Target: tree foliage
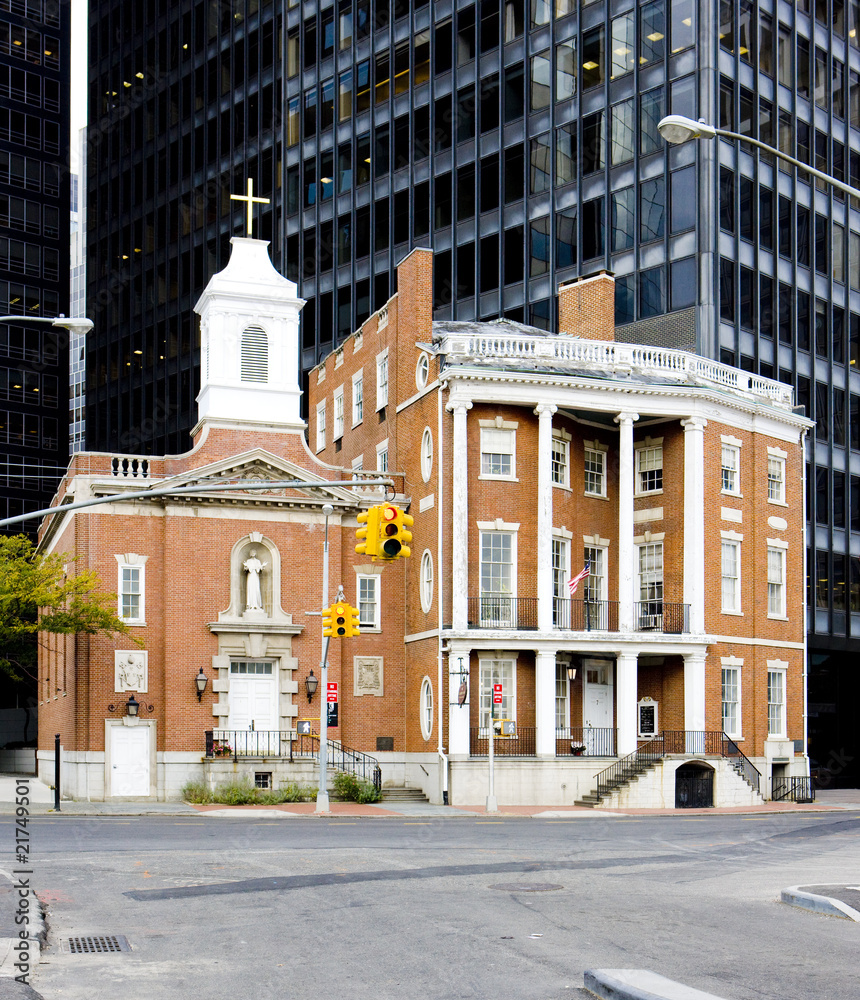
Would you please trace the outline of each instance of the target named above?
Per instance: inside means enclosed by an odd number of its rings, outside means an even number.
[[[35,551],[33,544],[25,535],[0,536],[0,669],[17,682],[37,675],[37,641],[39,633],[96,635],[117,633],[129,634],[129,628],[116,614],[116,595],[102,592],[98,575],[93,570],[84,570],[73,576],[66,572],[71,558],[63,554],[43,554]]]

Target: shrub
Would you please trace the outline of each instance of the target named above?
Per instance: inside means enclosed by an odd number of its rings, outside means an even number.
[[[212,793],[207,784],[203,781],[189,781],[182,789],[182,797],[184,801],[196,804],[207,804],[213,802]]]
[[[249,778],[241,778],[219,784],[214,791],[213,801],[221,804],[234,805],[254,804],[257,800],[257,791]]]
[[[374,803],[382,800],[382,793],[373,783],[359,779],[354,775],[343,772],[339,772],[334,775],[333,784],[335,793],[339,799],[361,803]]]

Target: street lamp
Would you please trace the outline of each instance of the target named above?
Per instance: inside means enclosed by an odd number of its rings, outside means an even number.
[[[59,317],[46,317],[22,315],[16,315],[0,316],[0,323],[36,322],[47,323],[51,325],[68,329],[71,333],[83,335],[89,332],[94,326],[93,321],[82,317],[66,317],[61,314]]]
[[[660,120],[657,127],[662,137],[671,144],[680,144],[693,139],[709,139],[720,137],[736,140],[763,150],[817,179],[854,197],[860,199],[860,190],[849,185],[828,174],[822,172],[774,147],[749,136],[715,127],[702,120],[697,121],[681,115],[669,115]]]

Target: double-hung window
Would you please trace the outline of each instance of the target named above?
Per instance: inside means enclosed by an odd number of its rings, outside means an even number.
[[[479,683],[479,724],[482,737],[488,735],[491,718],[516,720],[516,698],[514,661],[510,659],[482,659],[480,660]],[[494,686],[498,683],[502,688],[502,701],[500,705],[494,703]]]
[[[513,532],[485,530],[480,533],[480,555],[481,621],[483,625],[489,626],[496,622],[499,627],[509,627],[514,620],[515,610],[515,600],[514,593],[515,579],[514,568],[515,536]]]
[[[785,548],[769,545],[767,549],[767,576],[768,616],[782,618],[786,617],[786,552]]]
[[[491,426],[481,428],[481,476],[497,478],[515,478],[515,429]]]
[[[321,401],[317,406],[316,414],[317,418],[316,435],[316,451],[323,450],[326,446],[326,408],[325,401]]]
[[[721,492],[740,496],[740,447],[733,443],[728,443],[724,441],[721,446]]]
[[[560,730],[567,731],[570,724],[569,693],[569,682],[566,663],[557,662],[555,684],[556,693],[555,702],[555,719],[557,732]]]
[[[343,387],[339,387],[334,394],[334,417],[333,440],[337,440],[343,437],[344,429],[344,392]]]
[[[785,504],[785,479],[786,461],[785,457],[775,454],[768,454],[767,477],[768,501],[780,504]]]
[[[584,449],[584,491],[586,495],[606,497],[606,451],[596,447],[591,442],[586,442]]]
[[[786,706],[786,670],[782,668],[768,669],[767,692],[768,736],[784,737],[787,735]]]
[[[360,371],[352,377],[352,423],[354,427],[363,421],[363,373]]]
[[[637,448],[635,452],[636,464],[636,494],[643,494],[663,491],[663,451],[662,444],[650,444],[643,447]]]
[[[603,601],[607,599],[607,551],[603,546],[585,545],[583,556],[583,564],[589,563],[589,575],[582,580],[583,592],[583,600],[590,602]]]
[[[376,575],[358,575],[357,580],[358,587],[359,625],[366,628],[378,629],[380,626],[379,609],[380,611],[379,590],[380,578]]]
[[[122,561],[118,558],[118,617],[128,624],[145,624],[145,592],[144,585],[145,567],[142,563],[138,564],[132,564]]]
[[[639,627],[655,629],[661,626],[661,617],[663,613],[663,542],[659,541],[639,544],[638,551],[639,589],[640,598]]]
[[[389,379],[388,364],[388,351],[386,350],[378,355],[376,361],[376,373],[377,377],[376,392],[376,409],[379,410],[386,406],[388,402],[388,383]]]
[[[721,696],[722,708],[722,729],[725,734],[732,737],[739,737],[742,731],[741,726],[741,666],[729,666],[723,665],[722,670]]]
[[[567,583],[570,575],[568,542],[565,538],[553,537],[552,542],[552,574],[553,596],[553,624],[557,627],[570,627],[569,602],[568,604],[569,593]]]
[[[553,435],[551,446],[552,450],[551,465],[551,476],[553,484],[564,487],[569,486],[569,451],[570,445],[569,440],[560,436]]]
[[[740,613],[741,609],[740,594],[740,565],[741,543],[740,539],[723,537],[721,541],[721,611],[732,613]]]

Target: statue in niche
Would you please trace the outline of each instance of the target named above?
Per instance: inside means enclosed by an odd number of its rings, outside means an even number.
[[[246,611],[264,611],[261,588],[261,576],[263,570],[268,564],[259,560],[256,556],[256,549],[251,549],[249,558],[244,561],[243,567],[247,575],[246,582]]]
[[[125,690],[140,691],[144,689],[144,666],[142,660],[132,652],[120,659],[119,668],[119,690]]]

